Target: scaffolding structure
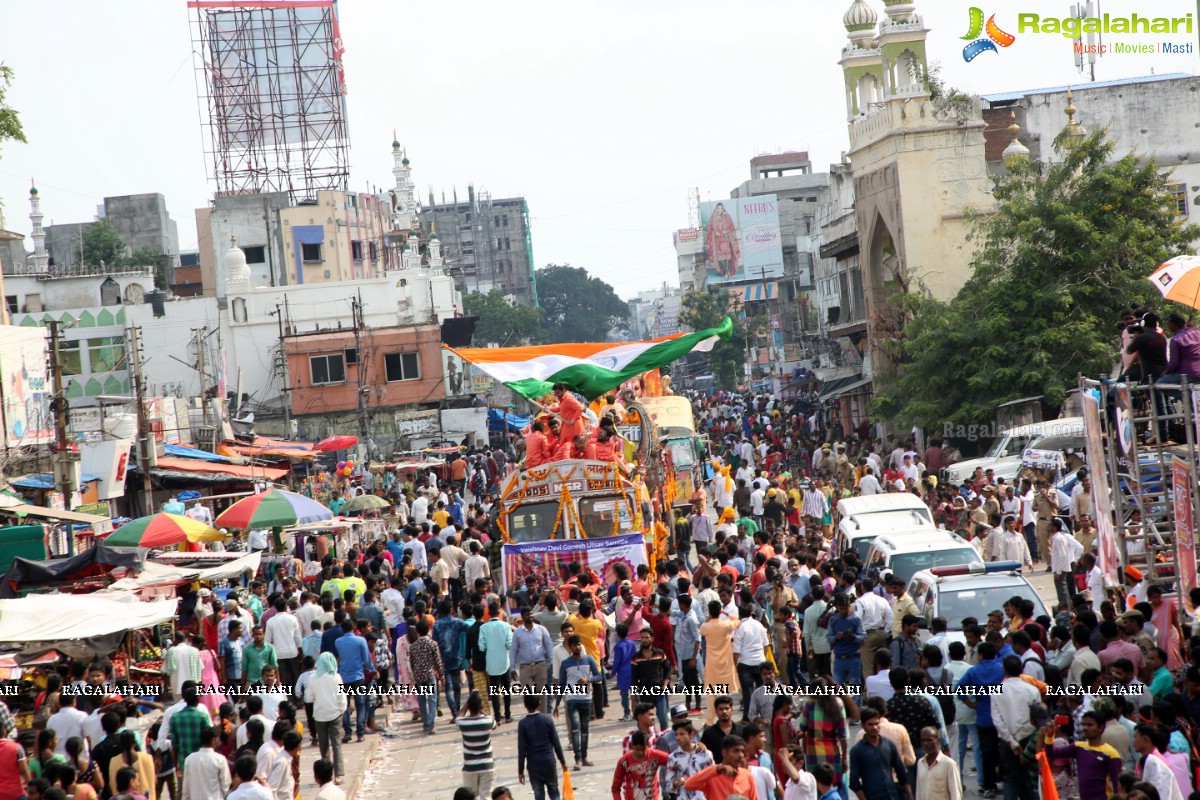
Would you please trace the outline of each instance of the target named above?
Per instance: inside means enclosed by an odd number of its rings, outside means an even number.
[[[319,190],[347,190],[349,170],[349,137],[344,98],[345,84],[341,61],[342,47],[335,0],[189,0],[188,6],[193,12],[193,48],[203,123],[207,136],[206,153],[219,196],[253,193],[287,192],[293,203],[314,198]]]
[[[1089,444],[1103,450],[1102,464],[1088,462],[1093,475],[1093,497],[1105,488],[1111,509],[1111,529],[1119,565],[1139,568],[1148,584],[1160,584],[1168,594],[1178,593],[1185,601],[1189,590],[1197,585],[1196,546],[1197,522],[1200,518],[1200,492],[1197,483],[1200,472],[1199,437],[1196,412],[1200,399],[1200,387],[1184,378],[1181,384],[1172,386],[1081,380],[1081,389],[1098,402],[1097,427],[1086,416]],[[1104,531],[1097,505],[1097,527],[1103,541]],[[1100,542],[1101,566],[1105,567],[1104,541]],[[1112,568],[1105,570],[1115,582],[1118,577]]]

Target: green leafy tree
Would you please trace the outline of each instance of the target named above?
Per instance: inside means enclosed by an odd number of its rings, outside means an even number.
[[[168,289],[167,270],[167,257],[157,252],[153,247],[143,246],[135,250],[128,260],[130,266],[149,266],[154,268],[154,277],[157,288]]]
[[[713,287],[706,291],[688,292],[682,299],[683,309],[678,317],[680,322],[695,331],[716,327],[727,316],[733,320],[733,331],[729,340],[720,340],[708,354],[692,354],[692,358],[707,359],[712,373],[717,379],[718,386],[723,389],[734,390],[744,381],[744,366],[747,360],[747,334],[745,320],[740,318],[740,310],[730,293],[718,287]]]
[[[11,86],[14,73],[12,69],[0,62],[0,142],[9,141],[26,142],[24,131],[17,111],[8,106],[6,99],[7,90]]]
[[[546,343],[605,341],[610,330],[626,321],[629,315],[628,305],[618,297],[611,286],[599,278],[590,276],[586,269],[553,264],[536,271],[538,298],[543,314],[542,323]]]
[[[101,219],[86,227],[82,236],[82,260],[85,265],[98,267],[102,264],[110,267],[126,265],[125,245],[114,227],[106,220]]]
[[[996,213],[977,218],[970,238],[977,246],[970,279],[949,303],[939,302],[923,291],[895,297],[888,312],[908,320],[902,331],[880,344],[896,368],[878,376],[872,417],[894,419],[899,426],[986,423],[993,421],[996,405],[1019,397],[1042,395],[1056,407],[1077,384],[1077,376],[1107,374],[1114,364],[1118,342],[1114,325],[1121,309],[1136,301],[1162,301],[1146,277],[1162,262],[1185,251],[1200,235],[1200,228],[1180,220],[1169,177],[1154,162],[1131,155],[1112,162],[1114,145],[1099,131],[1071,148],[1062,134],[1054,143],[1054,162],[1027,161],[995,181]]]
[[[541,336],[541,310],[509,302],[500,290],[494,289],[488,295],[476,292],[464,295],[464,310],[467,315],[478,317],[474,335],[475,345],[494,344],[501,346],[519,346],[539,343]]]

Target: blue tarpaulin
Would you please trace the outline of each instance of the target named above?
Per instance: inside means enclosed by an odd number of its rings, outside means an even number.
[[[51,490],[56,488],[55,480],[52,474],[48,473],[43,473],[39,474],[28,474],[9,481],[12,486],[24,489]],[[81,474],[81,480],[85,482],[98,481],[100,476],[89,474]]]
[[[221,463],[231,463],[231,459],[206,451],[184,446],[172,444],[164,444],[164,455],[173,457],[197,459],[208,462]]]
[[[531,424],[532,418],[528,416],[521,416],[511,413],[506,414],[502,410],[494,408],[489,408],[487,414],[488,424],[489,430],[499,431],[503,431],[505,426],[505,418],[507,415],[507,425],[509,430],[514,432],[518,431]]]

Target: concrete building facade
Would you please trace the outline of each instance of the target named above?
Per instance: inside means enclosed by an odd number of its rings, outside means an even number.
[[[143,247],[152,249],[163,260],[168,286],[179,263],[179,243],[177,225],[170,217],[164,196],[156,192],[133,195],[106,197],[102,206],[98,208],[97,219],[104,219],[112,225],[124,243],[126,258]],[[45,250],[48,257],[48,266],[58,273],[81,269],[83,235],[95,221],[45,225]]]
[[[440,328],[436,324],[422,326],[366,328],[359,332],[345,330],[285,336],[284,344],[290,378],[290,404],[292,416],[303,422],[307,418],[324,418],[358,411],[360,394],[364,399],[366,410],[373,416],[380,412],[408,405],[435,404],[445,397],[442,365]]]
[[[465,203],[455,197],[449,202],[435,203],[431,192],[428,205],[419,210],[421,233],[426,237],[435,230],[442,240],[447,266],[462,293],[482,292],[486,294],[496,288],[523,305],[537,306],[537,296],[528,205],[523,197],[493,199],[487,192],[477,192],[471,185]]]

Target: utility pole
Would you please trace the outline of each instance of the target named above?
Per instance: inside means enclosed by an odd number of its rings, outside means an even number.
[[[130,364],[133,370],[138,438],[138,465],[143,477],[144,509],[146,516],[153,512],[153,486],[149,469],[157,465],[157,456],[156,447],[145,409],[144,380],[142,369],[142,355],[140,338],[141,328],[136,326],[130,326],[127,337],[130,349]]]
[[[67,431],[69,408],[64,389],[60,349],[60,331],[59,322],[51,320],[50,324],[51,344],[51,364],[54,394],[51,406],[55,419],[56,446],[54,453],[54,472],[56,486],[64,498],[64,510],[72,510],[72,500],[75,487],[74,464],[78,461],[77,452],[71,449]]]
[[[208,411],[205,347],[207,328],[203,326],[192,330],[195,336],[197,357],[197,370],[199,374],[199,392],[204,423],[207,426],[209,418]]]
[[[359,290],[357,296],[351,299],[354,327],[355,349],[357,356],[358,407],[360,440],[365,448],[369,437],[369,423],[367,403],[366,368],[366,359],[363,351],[361,334],[363,325],[361,291]]]
[[[280,305],[276,304],[275,316],[277,317],[279,342],[278,363],[281,380],[281,386],[282,408],[285,438],[290,438],[290,392],[283,311]]]

